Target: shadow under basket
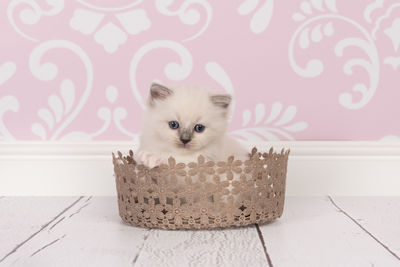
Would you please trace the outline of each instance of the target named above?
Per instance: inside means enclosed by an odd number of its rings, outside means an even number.
[[[289,150],[283,150],[279,153],[273,152],[272,148],[266,153],[257,152],[257,148],[253,148],[247,161],[235,160],[233,156],[222,162],[207,161],[201,155],[196,162],[185,164],[176,162],[174,158],[170,157],[167,164],[163,164],[154,168],[149,168],[135,162],[133,152],[129,150],[129,155],[123,156],[119,151],[117,156],[113,155],[113,159],[120,217],[128,224],[149,228],[176,229],[206,229],[218,227],[243,226],[250,224],[268,222],[280,217],[283,211],[285,196],[285,187]]]

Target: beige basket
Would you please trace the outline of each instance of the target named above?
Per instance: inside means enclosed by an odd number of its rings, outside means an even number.
[[[133,158],[133,151],[124,157],[119,151],[117,157],[113,154],[113,160],[118,197],[119,213],[123,221],[132,225],[150,228],[177,229],[196,229],[235,226],[240,226],[271,221],[282,216],[285,196],[285,185],[289,150],[274,154],[272,147],[268,153],[259,153],[255,147],[249,155],[249,159],[243,162],[230,157],[224,162],[207,161],[201,156],[194,162],[186,164],[182,163],[176,163],[174,158],[170,158],[167,165],[163,164],[151,169],[143,165],[137,165]]]

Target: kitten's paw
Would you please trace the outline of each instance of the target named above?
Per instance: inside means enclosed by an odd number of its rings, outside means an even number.
[[[160,165],[161,164],[166,164],[167,162],[160,158],[149,152],[143,151],[139,151],[136,155],[136,156],[135,160],[140,163],[150,168],[153,168]]]

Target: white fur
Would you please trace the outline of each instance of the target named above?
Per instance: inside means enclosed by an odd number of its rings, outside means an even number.
[[[196,86],[180,85],[179,86],[167,87],[174,92],[164,99],[149,100],[146,112],[145,111],[144,122],[140,142],[139,156],[138,161],[146,164],[151,167],[160,162],[166,163],[169,157],[173,156],[177,161],[186,163],[196,161],[198,156],[202,155],[209,160],[218,161],[226,161],[229,156],[234,155],[236,158],[243,159],[247,158],[247,151],[235,140],[226,135],[227,131],[230,105],[226,108],[214,104],[210,99],[211,94],[207,89]],[[201,124],[206,127],[204,131],[200,133],[193,131],[192,140],[184,146],[179,137],[179,131],[170,128],[168,122],[174,120],[179,122],[180,128],[193,130],[195,124]],[[154,157],[149,160],[149,153]],[[146,160],[143,155],[146,155]]]

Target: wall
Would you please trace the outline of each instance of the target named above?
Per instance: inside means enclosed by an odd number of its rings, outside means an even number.
[[[154,79],[164,83],[182,82],[203,84],[219,92],[232,93],[236,99],[230,132],[239,138],[252,141],[271,140],[400,140],[399,72],[400,60],[400,10],[398,1],[332,0],[288,1],[269,0],[225,1],[132,1],[56,0],[50,1],[0,1],[0,140],[116,140],[125,141],[135,139],[141,128],[141,115],[149,85]]]

